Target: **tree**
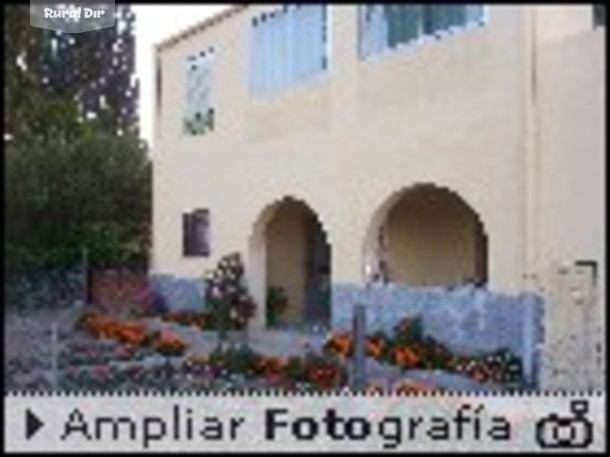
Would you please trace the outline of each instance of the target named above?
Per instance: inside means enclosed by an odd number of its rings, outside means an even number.
[[[99,266],[127,262],[146,252],[150,202],[150,163],[139,141],[132,137],[114,137],[103,134],[93,134],[70,143],[50,142],[30,145],[27,149],[7,147],[5,154],[5,193],[6,243],[13,247],[26,247],[39,258],[41,267],[56,264],[64,265],[74,263],[82,246],[90,249],[92,261]]]
[[[135,17],[129,5],[116,5],[115,12],[116,19],[115,26],[78,34],[72,34],[32,27],[29,21],[29,5],[4,5],[4,18],[5,130],[15,141],[34,133],[49,134],[48,130],[40,133],[40,128],[54,122],[39,122],[46,116],[60,116],[82,125],[92,120],[96,129],[117,135],[138,135],[137,101],[139,88],[134,74],[135,64],[135,41],[133,33]],[[72,132],[75,126],[71,124],[66,132]]]
[[[137,137],[136,99],[137,85],[133,76],[134,64],[133,14],[128,5],[117,5],[117,23],[114,27],[78,34],[67,34],[29,26],[29,5],[4,5],[4,61],[5,229],[6,264],[8,273],[74,264],[82,247],[89,247],[92,261],[102,265],[142,258],[147,251],[150,204],[150,164],[145,146]]]

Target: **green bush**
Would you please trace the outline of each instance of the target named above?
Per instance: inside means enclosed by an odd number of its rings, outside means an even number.
[[[244,267],[241,260],[241,256],[237,253],[232,253],[222,258],[213,272],[208,273],[205,300],[222,339],[224,338],[231,322],[235,322],[240,328],[244,328],[254,314],[256,306],[245,285]]]
[[[270,326],[276,326],[279,322],[279,318],[288,306],[288,299],[285,290],[280,287],[270,287],[267,294],[266,311],[267,324]]]

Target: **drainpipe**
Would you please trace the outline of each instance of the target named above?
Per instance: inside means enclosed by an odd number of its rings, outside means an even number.
[[[525,250],[524,281],[525,289],[530,292],[539,292],[541,288],[539,277],[540,261],[539,263],[540,240],[540,158],[538,116],[539,107],[538,102],[537,36],[536,19],[537,14],[536,6],[532,5],[528,8],[526,17],[527,21],[526,97],[525,116],[525,184],[526,195],[525,230]]]

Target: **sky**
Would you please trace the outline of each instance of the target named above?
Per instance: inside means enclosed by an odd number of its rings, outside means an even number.
[[[136,15],[135,33],[136,43],[136,73],[140,82],[140,125],[141,137],[151,145],[153,136],[152,127],[154,100],[154,80],[153,53],[154,45],[163,40],[182,31],[187,28],[231,6],[230,4],[203,5],[181,4],[155,5],[138,4],[131,6]]]

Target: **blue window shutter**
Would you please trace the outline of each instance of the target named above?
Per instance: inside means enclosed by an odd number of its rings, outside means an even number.
[[[469,4],[471,5],[466,5],[466,19],[467,23],[475,23],[482,22],[484,18],[484,14],[483,5],[475,5]]]
[[[264,14],[252,22],[251,42],[250,83],[253,93],[263,93],[283,88],[324,70],[328,66],[327,57],[327,22],[326,5],[298,4],[300,5],[287,5],[276,11],[269,14]]]

